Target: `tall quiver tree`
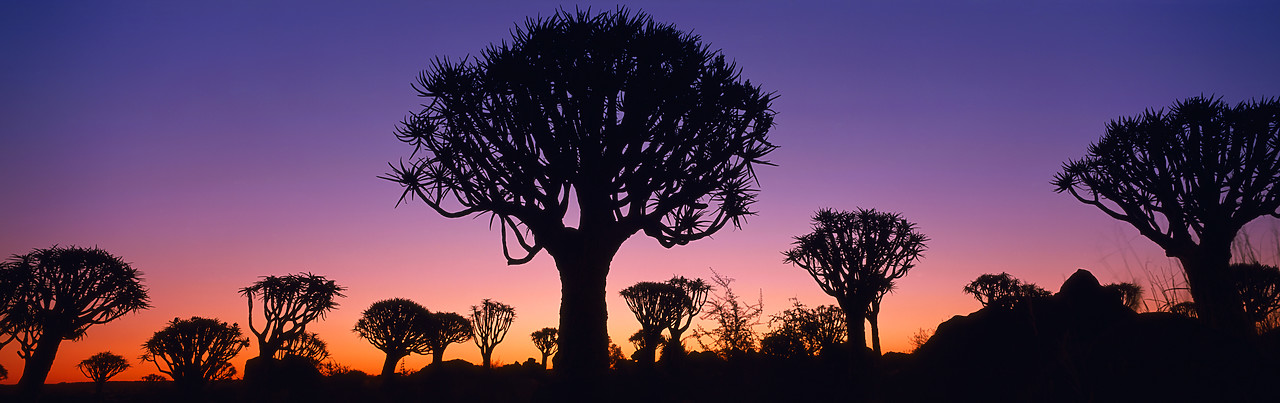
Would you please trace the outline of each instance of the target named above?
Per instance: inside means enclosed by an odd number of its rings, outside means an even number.
[[[354,327],[356,333],[386,354],[381,374],[384,379],[394,375],[396,362],[412,353],[425,354],[429,351],[429,339],[436,325],[427,309],[412,301],[400,297],[376,302],[364,311]]]
[[[923,253],[927,238],[916,230],[915,225],[902,218],[899,214],[860,208],[852,212],[822,209],[815,214],[812,221],[813,229],[811,233],[796,237],[793,249],[784,252],[785,261],[806,270],[815,280],[824,292],[836,299],[839,306],[844,310],[849,343],[857,342],[866,348],[866,335],[864,322],[871,322],[874,352],[879,355],[878,324],[879,302],[883,295],[893,288],[895,280],[906,275]]]
[[[548,327],[531,333],[531,338],[536,347],[542,355],[542,365],[544,370],[547,369],[547,359],[556,353],[557,345],[557,329]]]
[[[560,349],[555,367],[570,378],[601,376],[608,367],[606,280],[612,259],[624,241],[641,230],[667,248],[706,237],[750,214],[756,191],[754,169],[774,147],[765,136],[773,124],[772,95],[741,79],[738,67],[693,35],[653,21],[649,16],[620,9],[596,15],[562,10],[547,18],[533,19],[514,31],[512,41],[490,46],[478,57],[453,62],[439,58],[417,81],[419,95],[429,99],[424,109],[407,117],[398,129],[398,138],[414,147],[414,153],[384,177],[405,186],[401,201],[418,198],[441,215],[452,218],[485,213],[501,226],[503,251],[509,264],[524,264],[545,249],[554,259],[561,278]],[[565,220],[571,211],[579,217]]]
[[[117,375],[130,367],[128,361],[122,356],[108,352],[101,352],[81,361],[77,366],[81,373],[92,380],[95,385],[95,393],[101,395],[105,384],[109,379]]]
[[[1199,316],[1209,325],[1241,336],[1253,333],[1228,269],[1232,242],[1244,225],[1262,215],[1279,216],[1280,197],[1280,100],[1275,98],[1240,103],[1232,108],[1219,98],[1199,96],[1176,102],[1169,110],[1148,110],[1140,116],[1120,118],[1109,123],[1102,138],[1090,146],[1086,157],[1066,162],[1053,181],[1056,192],[1067,192],[1084,204],[1091,205],[1113,218],[1130,224],[1181,263]]]
[[[432,355],[432,364],[439,364],[448,345],[454,343],[461,343],[472,339],[472,324],[468,319],[456,313],[448,312],[432,312],[431,316],[434,323],[433,332],[429,336],[427,342]]]
[[[684,346],[682,340],[683,333],[689,329],[693,321],[701,312],[707,300],[711,286],[701,279],[690,280],[681,276],[675,276],[666,283],[679,287],[685,293],[684,305],[668,329],[669,337],[662,353],[664,361],[669,357],[679,357],[685,354]]]
[[[309,273],[301,273],[282,276],[266,276],[252,285],[241,289],[240,294],[246,298],[249,312],[249,328],[257,339],[259,350],[259,358],[272,359],[276,352],[281,349],[288,340],[301,337],[309,323],[323,317],[329,311],[339,306],[335,299],[345,296],[341,293],[346,289],[323,277]],[[254,325],[254,300],[261,300],[263,320],[261,327]]]
[[[19,342],[19,356],[26,360],[19,384],[26,394],[36,394],[43,384],[54,361],[58,348],[63,340],[76,340],[84,336],[90,326],[109,322],[131,312],[150,307],[146,288],[141,282],[141,273],[120,258],[98,248],[64,247],[55,246],[45,249],[36,249],[26,255],[15,255],[0,264],[0,277],[8,289],[10,300],[0,317],[4,329]]]
[[[666,283],[648,282],[641,282],[624,289],[620,293],[641,325],[638,335],[642,338],[635,359],[643,365],[650,366],[654,361],[656,348],[661,341],[661,331],[673,327],[676,321],[689,303],[683,289],[678,286]]]
[[[471,320],[474,341],[481,352],[485,368],[490,369],[493,350],[504,339],[515,316],[514,307],[485,298],[480,306],[472,306]]]

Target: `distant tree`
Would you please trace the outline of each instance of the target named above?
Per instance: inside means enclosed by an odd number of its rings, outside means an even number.
[[[1143,292],[1141,286],[1133,283],[1122,282],[1120,283],[1108,284],[1103,288],[1118,294],[1121,302],[1127,307],[1136,311],[1142,306],[1142,296]]]
[[[634,359],[644,365],[652,365],[655,357],[654,352],[660,343],[662,331],[675,326],[676,322],[691,303],[681,287],[667,283],[641,282],[623,289],[620,293],[641,325],[641,330],[637,333],[642,339],[638,346]]]
[[[200,388],[209,381],[233,378],[237,370],[228,362],[250,343],[237,324],[230,324],[214,319],[192,317],[187,319],[174,318],[165,328],[155,333],[143,346],[145,353],[140,359],[153,362],[159,371],[169,376],[177,383],[187,388]]]
[[[140,379],[145,382],[162,382],[166,380],[164,377],[158,374],[148,374]]]
[[[993,274],[982,274],[964,287],[963,291],[973,296],[984,306],[994,306],[1011,309],[1022,303],[1031,299],[1050,295],[1051,293],[1035,284],[1025,283],[1009,274],[1003,272],[997,275]]]
[[[713,320],[717,326],[710,330],[705,330],[700,327],[695,333],[699,343],[704,350],[713,351],[726,359],[755,348],[758,337],[753,327],[760,324],[760,317],[763,311],[762,296],[754,305],[742,302],[730,286],[734,279],[720,275],[713,270],[713,282],[722,292],[707,299],[710,309],[703,314],[703,319]],[[711,342],[704,342],[703,337],[709,338]]]
[[[278,360],[282,360],[287,356],[295,356],[303,358],[310,362],[314,365],[318,365],[329,357],[329,353],[326,343],[318,337],[317,333],[304,332],[285,340],[281,347],[273,357]]]
[[[1280,216],[1280,184],[1280,132],[1275,129],[1280,123],[1280,99],[1274,98],[1240,103],[1232,108],[1218,98],[1199,96],[1176,102],[1169,110],[1148,110],[1141,116],[1110,121],[1102,138],[1090,146],[1086,158],[1066,162],[1052,182],[1058,192],[1067,192],[1084,204],[1091,205],[1113,218],[1128,223],[1181,263],[1199,316],[1212,327],[1240,335],[1251,334],[1253,327],[1243,309],[1241,298],[1233,286],[1228,266],[1232,256],[1231,244],[1245,224],[1263,215]]]
[[[760,352],[763,354],[791,359],[810,356],[810,353],[800,335],[787,328],[777,328],[769,331],[760,339]]]
[[[95,390],[96,394],[101,395],[104,386],[107,381],[130,367],[128,361],[122,356],[107,352],[101,352],[81,361],[77,366],[81,373],[92,380],[95,384]]]
[[[845,313],[836,306],[824,305],[810,309],[797,300],[793,299],[793,307],[774,316],[769,320],[775,328],[771,334],[788,339],[793,339],[799,343],[804,355],[815,355],[820,354],[822,350],[844,342],[847,334]]]
[[[336,298],[345,296],[341,293],[346,289],[337,285],[334,281],[309,273],[301,273],[282,276],[266,276],[252,285],[241,289],[239,293],[247,299],[249,312],[249,328],[257,339],[260,358],[271,358],[281,349],[286,341],[298,337],[305,332],[306,324],[321,318],[329,311],[335,309],[338,305]],[[264,321],[261,330],[254,325],[254,300],[261,300]]]
[[[911,347],[909,353],[914,353],[930,339],[935,331],[935,328],[919,328],[916,333],[909,337],[908,342]]]
[[[428,335],[427,343],[432,354],[432,364],[439,364],[442,360],[443,355],[447,346],[452,343],[461,343],[472,339],[472,324],[468,319],[456,313],[448,312],[432,312],[431,316],[434,323],[432,327],[433,332]]]
[[[662,355],[665,361],[668,357],[683,356],[685,352],[682,337],[684,332],[688,330],[694,320],[701,312],[706,302],[711,286],[702,280],[697,278],[690,280],[680,276],[675,276],[666,283],[679,287],[685,295],[685,303],[670,327],[667,328],[670,336],[663,350]]]
[[[556,353],[557,347],[557,329],[548,327],[532,332],[531,337],[533,342],[542,355],[542,359],[541,364],[543,369],[547,369],[547,359]]]
[[[928,239],[916,230],[915,225],[902,218],[899,214],[860,208],[852,212],[821,209],[812,217],[813,232],[797,237],[792,250],[784,252],[785,261],[806,270],[827,294],[833,296],[846,315],[847,339],[866,348],[866,335],[864,321],[871,324],[873,350],[880,355],[878,318],[880,302],[884,294],[893,289],[895,280],[905,276],[922,254]]]
[[[492,368],[491,359],[493,351],[497,344],[502,342],[515,316],[514,307],[485,298],[480,306],[472,306],[471,322],[473,327],[473,338],[481,352],[486,370]]]
[[[0,381],[6,380],[8,377],[8,371],[1,364],[0,366]]]
[[[741,79],[738,67],[693,35],[653,21],[648,15],[621,10],[599,14],[561,11],[547,18],[531,19],[507,42],[492,46],[479,57],[452,62],[438,58],[430,70],[421,73],[416,87],[421,97],[430,98],[423,110],[407,117],[398,128],[398,139],[415,147],[409,163],[402,162],[384,177],[405,186],[401,201],[417,197],[442,216],[453,218],[489,213],[502,230],[502,248],[509,264],[524,264],[544,249],[555,259],[562,285],[560,337],[561,349],[556,367],[563,374],[602,375],[608,363],[605,288],[611,260],[626,239],[641,231],[667,248],[704,238],[753,213],[755,166],[769,164],[763,158],[775,148],[766,138],[773,124],[772,95]],[[511,254],[512,243],[524,253]],[[572,211],[578,218],[564,219]]]
[[[150,307],[146,286],[142,284],[141,273],[119,258],[99,248],[61,247],[55,246],[45,249],[36,249],[25,255],[15,255],[0,264],[0,278],[7,290],[9,301],[0,317],[0,327],[17,340],[20,347],[18,355],[26,360],[19,386],[25,393],[35,395],[44,383],[62,341],[82,338],[90,326],[109,322],[129,313]]]
[[[1241,297],[1246,315],[1259,333],[1269,330],[1275,326],[1271,319],[1273,314],[1280,310],[1280,268],[1256,263],[1237,263],[1230,266],[1236,289]]]
[[[395,298],[375,302],[363,312],[354,329],[358,335],[386,354],[381,374],[382,378],[388,378],[395,373],[396,364],[403,358],[412,353],[425,354],[429,351],[429,338],[436,333],[434,320],[427,309],[412,301],[400,298]]]
[[[610,340],[608,350],[609,368],[613,369],[617,369],[620,362],[625,361],[626,359],[621,350],[621,348]]]

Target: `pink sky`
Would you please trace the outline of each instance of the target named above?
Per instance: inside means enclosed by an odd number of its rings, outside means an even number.
[[[102,350],[136,358],[144,341],[173,317],[206,316],[247,326],[245,302],[235,291],[262,276],[310,271],[350,288],[339,309],[309,328],[329,343],[336,362],[376,373],[384,356],[350,331],[361,311],[375,300],[406,297],[434,310],[460,312],[488,297],[515,306],[518,318],[493,356],[504,363],[538,356],[528,334],[557,323],[559,284],[553,261],[545,254],[526,265],[507,267],[487,219],[443,219],[417,203],[394,208],[400,188],[374,177],[411,151],[392,136],[393,125],[419,104],[409,83],[436,56],[460,58],[508,37],[514,22],[555,11],[557,2],[385,3],[376,6],[249,1],[187,5],[160,2],[4,4],[0,9],[0,159],[0,255],[20,254],[55,244],[103,247],[143,270],[155,308],[91,329],[83,340],[63,343],[48,382],[84,382],[74,363]],[[686,246],[665,250],[650,239],[634,236],[616,257],[609,280],[610,332],[628,354],[637,323],[616,292],[636,282],[665,280],[675,274],[710,279],[711,269],[733,278],[739,295],[763,298],[767,315],[782,311],[793,297],[809,305],[833,304],[806,273],[781,262],[792,237],[809,231],[809,216],[818,208],[873,208],[901,213],[932,239],[924,259],[883,303],[881,336],[887,350],[903,350],[910,334],[980,306],[959,290],[979,274],[1005,271],[1054,291],[1077,268],[1088,268],[1104,282],[1143,279],[1140,266],[1170,264],[1148,241],[1088,206],[1053,192],[1049,182],[1064,160],[1081,157],[1109,120],[1200,94],[1216,94],[1233,103],[1250,97],[1280,96],[1277,5],[1240,2],[882,2],[788,6],[732,2],[663,1],[631,5],[700,36],[738,62],[745,77],[777,93],[774,166],[760,169],[759,213],[743,227]],[[16,383],[23,364],[10,345],[0,352],[0,362]],[[444,358],[479,362],[478,348],[469,343],[450,346]],[[158,370],[138,362],[118,380],[134,380]],[[405,366],[420,369],[430,358],[412,355]],[[234,362],[239,367],[257,351],[253,345]],[[598,10],[615,8],[613,3],[582,3]],[[1265,220],[1255,228],[1267,233],[1276,223]]]

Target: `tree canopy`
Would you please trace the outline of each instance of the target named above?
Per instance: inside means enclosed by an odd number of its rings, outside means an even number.
[[[259,350],[259,357],[272,358],[286,341],[302,336],[308,323],[323,317],[329,311],[335,309],[338,305],[335,298],[344,297],[343,292],[345,288],[324,277],[308,273],[280,276],[266,276],[252,285],[240,289],[240,294],[246,298],[249,312],[249,328],[257,338]],[[263,321],[261,329],[254,325],[254,300],[261,300]]]
[[[431,316],[434,323],[433,332],[428,335],[427,342],[433,357],[432,361],[434,365],[440,363],[446,348],[449,344],[466,342],[472,338],[472,325],[470,320],[456,313],[450,312],[432,312]]]
[[[1035,284],[1025,283],[1009,274],[1003,272],[999,274],[982,274],[963,288],[964,292],[971,295],[981,303],[984,307],[993,306],[1012,309],[1032,298],[1048,296],[1050,292]]]
[[[120,258],[98,248],[63,247],[55,246],[44,249],[36,249],[26,255],[15,255],[0,264],[0,281],[5,287],[9,303],[0,307],[4,310],[0,317],[0,329],[8,333],[7,337],[17,340],[20,348],[18,354],[26,360],[20,384],[24,390],[33,393],[44,383],[62,341],[80,339],[91,326],[109,322],[129,313],[150,307],[147,288],[142,284],[141,273]]]
[[[482,355],[485,368],[491,368],[491,360],[494,347],[503,341],[515,317],[514,307],[485,298],[480,306],[472,306],[471,323],[473,327],[473,338]]]
[[[545,370],[547,367],[547,358],[555,354],[557,347],[557,329],[548,327],[531,333],[531,338],[536,347],[542,355],[542,365]]]
[[[429,339],[436,332],[434,328],[436,325],[428,310],[415,302],[400,298],[395,298],[375,302],[363,312],[354,329],[357,334],[386,354],[386,359],[382,368],[381,376],[385,378],[394,375],[396,362],[411,353],[424,354],[430,351]]]
[[[154,334],[143,346],[145,353],[140,359],[153,362],[158,370],[172,378],[176,383],[188,388],[199,388],[209,381],[231,378],[236,373],[235,368],[228,362],[249,344],[249,339],[245,337],[237,324],[228,324],[219,320],[197,317],[186,319],[174,318],[167,326]]]
[[[694,35],[621,8],[613,12],[560,11],[546,18],[531,19],[512,32],[512,40],[489,46],[478,57],[453,60],[438,58],[420,75],[414,88],[427,100],[423,109],[406,117],[397,130],[398,138],[415,149],[408,160],[393,165],[385,177],[404,186],[401,201],[417,199],[447,218],[486,214],[500,228],[503,252],[509,264],[523,264],[545,249],[556,261],[562,284],[560,369],[574,375],[597,376],[607,367],[605,281],[613,255],[627,238],[640,231],[668,248],[704,238],[754,213],[756,166],[769,164],[764,158],[776,147],[766,137],[773,124],[772,95],[741,77],[739,67]]]
[[[1277,216],[1280,200],[1280,99],[1275,98],[1243,102],[1231,107],[1219,98],[1200,96],[1178,101],[1170,109],[1148,110],[1136,117],[1122,117],[1109,123],[1103,137],[1089,147],[1087,157],[1066,162],[1052,181],[1056,191],[1070,194],[1080,202],[1095,207],[1112,218],[1126,222],[1182,263],[1198,315],[1212,326],[1238,334],[1253,333],[1238,294],[1234,289],[1227,267],[1231,259],[1231,243],[1244,225],[1262,215]]]
[[[636,360],[646,365],[653,364],[655,356],[654,352],[659,344],[662,331],[673,326],[690,304],[688,297],[681,287],[668,283],[646,282],[640,282],[624,289],[620,293],[641,325],[641,330],[637,333],[642,339],[638,349]]]

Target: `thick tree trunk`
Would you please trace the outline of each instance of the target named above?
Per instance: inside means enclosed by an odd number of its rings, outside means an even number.
[[[1197,316],[1209,326],[1237,337],[1250,337],[1255,333],[1254,326],[1245,315],[1242,300],[1228,269],[1231,256],[1229,243],[1222,245],[1202,244],[1196,251],[1177,257],[1183,266],[1194,302]]]
[[[661,360],[665,362],[679,359],[685,355],[684,347],[681,339],[683,332],[682,330],[668,329],[672,337],[667,342],[663,349],[661,356]]]
[[[484,362],[484,368],[487,370],[492,368],[492,359],[491,361],[492,353],[493,349],[481,350],[483,364]]]
[[[569,247],[559,250],[548,249],[556,261],[562,285],[562,298],[560,310],[559,351],[554,360],[554,365],[558,372],[568,383],[582,387],[591,387],[609,368],[608,350],[609,338],[607,331],[606,282],[610,263],[621,241],[611,246],[598,247],[598,242],[579,242],[576,247]]]
[[[438,364],[442,362],[442,358],[444,353],[444,348],[443,347],[432,350],[432,364]]]
[[[865,323],[867,319],[868,308],[867,304],[848,301],[838,301],[842,309],[845,313],[845,317],[847,333],[847,342],[852,347],[850,351],[855,351],[860,355],[862,349],[867,348]]]
[[[406,355],[401,354],[387,353],[382,369],[381,376],[383,379],[387,379],[395,374],[395,368],[400,359]]]
[[[548,357],[549,359],[550,354],[543,353],[542,356],[542,362],[541,360],[542,367],[545,371],[548,368],[547,363]]]
[[[35,349],[30,357],[26,359],[22,376],[19,381],[19,385],[25,395],[32,396],[37,395],[42,387],[55,359],[57,351],[62,340],[61,333],[52,329],[46,329],[38,341]]]

